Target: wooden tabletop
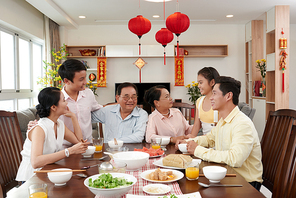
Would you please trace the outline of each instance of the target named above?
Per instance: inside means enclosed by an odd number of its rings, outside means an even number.
[[[228,165],[218,164],[226,168],[227,168],[227,173],[236,173],[236,177],[226,177],[220,182],[223,184],[242,184],[244,187],[216,187],[204,188],[198,185],[198,181],[205,183],[209,183],[208,179],[201,177],[197,180],[193,181],[189,181],[185,177],[178,181],[183,194],[199,191],[203,198],[238,198],[236,197],[245,198],[263,198],[265,197],[247,182]],[[88,198],[93,198],[94,194],[90,192],[88,188],[84,186],[83,181],[84,183],[85,178],[81,178],[77,176],[72,176],[65,186],[56,186],[48,180],[46,173],[37,173],[20,187],[10,196],[7,198],[28,198],[28,186],[35,183],[47,183],[48,187],[48,194],[49,198],[79,198],[83,197]],[[99,164],[103,161],[97,160],[105,154],[96,152],[92,158],[85,158],[81,155],[71,155],[69,158],[65,158],[53,164],[46,165],[42,170],[49,170],[57,168],[63,168],[65,167],[73,169],[80,169],[85,166]],[[124,144],[131,151],[135,148],[143,148],[143,146],[150,148],[150,144],[144,143],[140,143],[138,144]],[[181,154],[180,151],[176,150],[173,145],[166,145],[167,150],[165,154],[170,154],[174,153]],[[98,173],[98,167],[96,166],[89,169],[84,173],[90,176]],[[216,163],[211,163],[202,161],[200,168],[202,174],[202,166],[217,165]],[[110,157],[104,159],[104,161],[109,161]],[[104,145],[103,149],[107,148],[109,145]],[[180,171],[184,173],[184,169]]]

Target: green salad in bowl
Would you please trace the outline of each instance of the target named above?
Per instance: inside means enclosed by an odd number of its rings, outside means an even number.
[[[123,173],[104,173],[100,174],[97,174],[89,177],[84,180],[84,185],[94,194],[100,196],[112,198],[119,198],[126,194],[132,187],[137,181],[137,179],[132,175],[127,174]]]
[[[91,178],[89,178],[89,185],[90,187],[99,188],[107,189],[114,188],[118,188],[124,186],[128,186],[134,183],[132,181],[128,181],[123,177],[114,177],[109,173],[106,174],[103,174],[98,177],[98,178],[94,180]]]

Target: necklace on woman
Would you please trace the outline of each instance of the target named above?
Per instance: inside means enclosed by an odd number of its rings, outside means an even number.
[[[164,116],[166,116],[170,114],[170,110],[167,111],[169,112],[165,114],[161,114]]]

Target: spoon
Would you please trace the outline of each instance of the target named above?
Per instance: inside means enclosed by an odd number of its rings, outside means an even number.
[[[200,182],[198,182],[199,185],[207,188],[208,187],[212,186],[221,187],[242,187],[242,185],[236,184],[230,185],[226,184],[228,185],[220,184],[207,184]]]
[[[109,162],[104,162],[100,165],[99,169],[100,167],[100,170],[113,170],[113,165]]]
[[[72,176],[78,176],[84,178],[88,177],[87,176],[86,174],[78,173],[80,174],[76,174]]]

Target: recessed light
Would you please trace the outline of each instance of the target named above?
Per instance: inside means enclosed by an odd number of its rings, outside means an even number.
[[[146,0],[144,1],[155,2],[163,2],[163,0]],[[165,0],[165,2],[170,1],[172,0]]]
[[[161,16],[157,15],[153,15],[153,18],[159,18]]]
[[[79,16],[79,18],[83,19],[87,17],[85,16]]]
[[[234,16],[232,15],[226,15],[227,18],[232,18]]]

